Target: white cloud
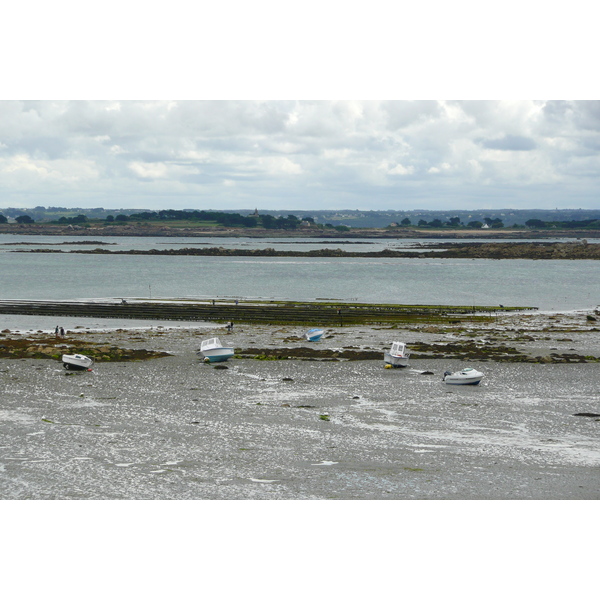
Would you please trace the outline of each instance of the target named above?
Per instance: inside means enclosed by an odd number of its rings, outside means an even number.
[[[390,175],[410,175],[414,173],[414,167],[410,166],[406,167],[401,164],[396,164],[392,167],[389,163],[386,162],[380,166],[381,170]]]
[[[36,159],[24,154],[20,154],[6,158],[0,158],[0,180],[4,183],[5,189],[9,188],[11,182],[18,182],[20,187],[25,186],[29,187],[37,185],[58,184],[95,181],[99,174],[92,161],[56,160],[52,161]]]
[[[191,175],[195,175],[199,173],[198,168],[158,162],[147,163],[136,161],[129,163],[129,169],[135,173],[139,177],[146,179],[177,179],[182,176]]]
[[[436,174],[445,172],[449,172],[452,168],[450,164],[446,163],[442,163],[442,164],[438,166],[434,166],[430,167],[427,171],[429,173]]]
[[[168,171],[167,165],[160,163],[149,163],[133,162],[129,164],[129,168],[139,177],[149,179],[159,179],[167,177]]]
[[[266,172],[273,175],[282,174],[298,174],[302,173],[302,169],[300,165],[285,157],[268,157],[266,158],[262,158],[257,161],[259,165],[263,166]]]

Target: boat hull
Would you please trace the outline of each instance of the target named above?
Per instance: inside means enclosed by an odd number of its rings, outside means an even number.
[[[458,372],[453,373],[449,372],[445,372],[443,379],[443,382],[450,385],[478,385],[484,377],[484,374],[472,368],[468,368]]]
[[[216,362],[222,362],[226,361],[234,355],[234,348],[227,348],[223,347],[218,349],[201,351],[198,355],[202,356],[206,362],[206,360],[211,363]]]
[[[464,378],[460,379],[444,378],[444,382],[449,385],[477,385],[482,381],[483,376],[475,378],[467,379]]]
[[[324,330],[317,329],[313,329],[308,331],[307,331],[304,336],[307,341],[315,342],[319,341],[324,333]]]
[[[68,370],[86,370],[90,369],[93,365],[93,360],[90,358],[83,355],[79,355],[62,355],[62,359],[63,367]]]
[[[408,366],[409,356],[397,356],[393,355],[388,352],[384,352],[384,362],[394,367],[404,367]]]

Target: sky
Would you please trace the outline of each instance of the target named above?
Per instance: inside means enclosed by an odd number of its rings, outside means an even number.
[[[45,206],[164,209],[347,209],[370,210],[535,208],[599,208],[600,184],[600,96],[594,88],[594,70],[584,58],[595,56],[593,20],[577,19],[577,31],[568,28],[570,16],[551,4],[505,1],[501,14],[482,8],[483,2],[423,3],[418,7],[375,0],[367,13],[358,9],[364,4],[308,1],[301,6],[267,1],[249,5],[229,2],[189,14],[192,3],[174,1],[169,12],[158,10],[162,3],[109,2],[81,28],[59,20],[61,13],[82,24],[72,2],[40,4],[26,40],[18,28],[0,43],[0,50],[12,50],[0,104],[0,208]],[[29,8],[11,7],[9,17],[26,19]]]

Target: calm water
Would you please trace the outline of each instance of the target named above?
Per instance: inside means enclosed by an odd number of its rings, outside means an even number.
[[[102,298],[232,298],[305,299],[332,298],[347,301],[436,304],[537,306],[542,310],[571,310],[592,308],[600,303],[600,266],[597,261],[558,261],[458,259],[288,258],[112,256],[17,253],[16,249],[48,247],[70,250],[80,246],[55,246],[64,242],[79,241],[74,237],[0,235],[1,299],[43,299],[54,300]],[[424,240],[361,240],[357,243],[323,240],[157,238],[98,238],[93,239],[111,244],[107,249],[116,250],[203,246],[291,249],[339,248],[355,251],[369,251],[428,242]],[[11,246],[16,242],[33,244],[29,246]]]

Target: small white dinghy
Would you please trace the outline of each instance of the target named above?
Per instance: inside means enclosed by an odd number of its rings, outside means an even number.
[[[444,373],[443,379],[444,383],[454,385],[478,385],[483,378],[484,374],[470,367],[466,367],[460,371],[452,373],[448,371]]]
[[[322,336],[325,332],[323,329],[317,328],[312,328],[307,331],[304,335],[304,336],[308,341],[315,342],[320,340]]]
[[[224,347],[221,343],[219,339],[215,337],[202,341],[200,350],[196,353],[203,357],[206,362],[219,362],[226,361],[234,355],[234,347]]]
[[[406,367],[408,364],[410,353],[406,348],[404,343],[396,341],[392,343],[390,350],[384,352],[384,361],[385,363],[394,367]]]
[[[75,370],[90,370],[94,362],[93,359],[81,354],[63,354],[62,359],[63,367],[68,370],[70,369]]]

